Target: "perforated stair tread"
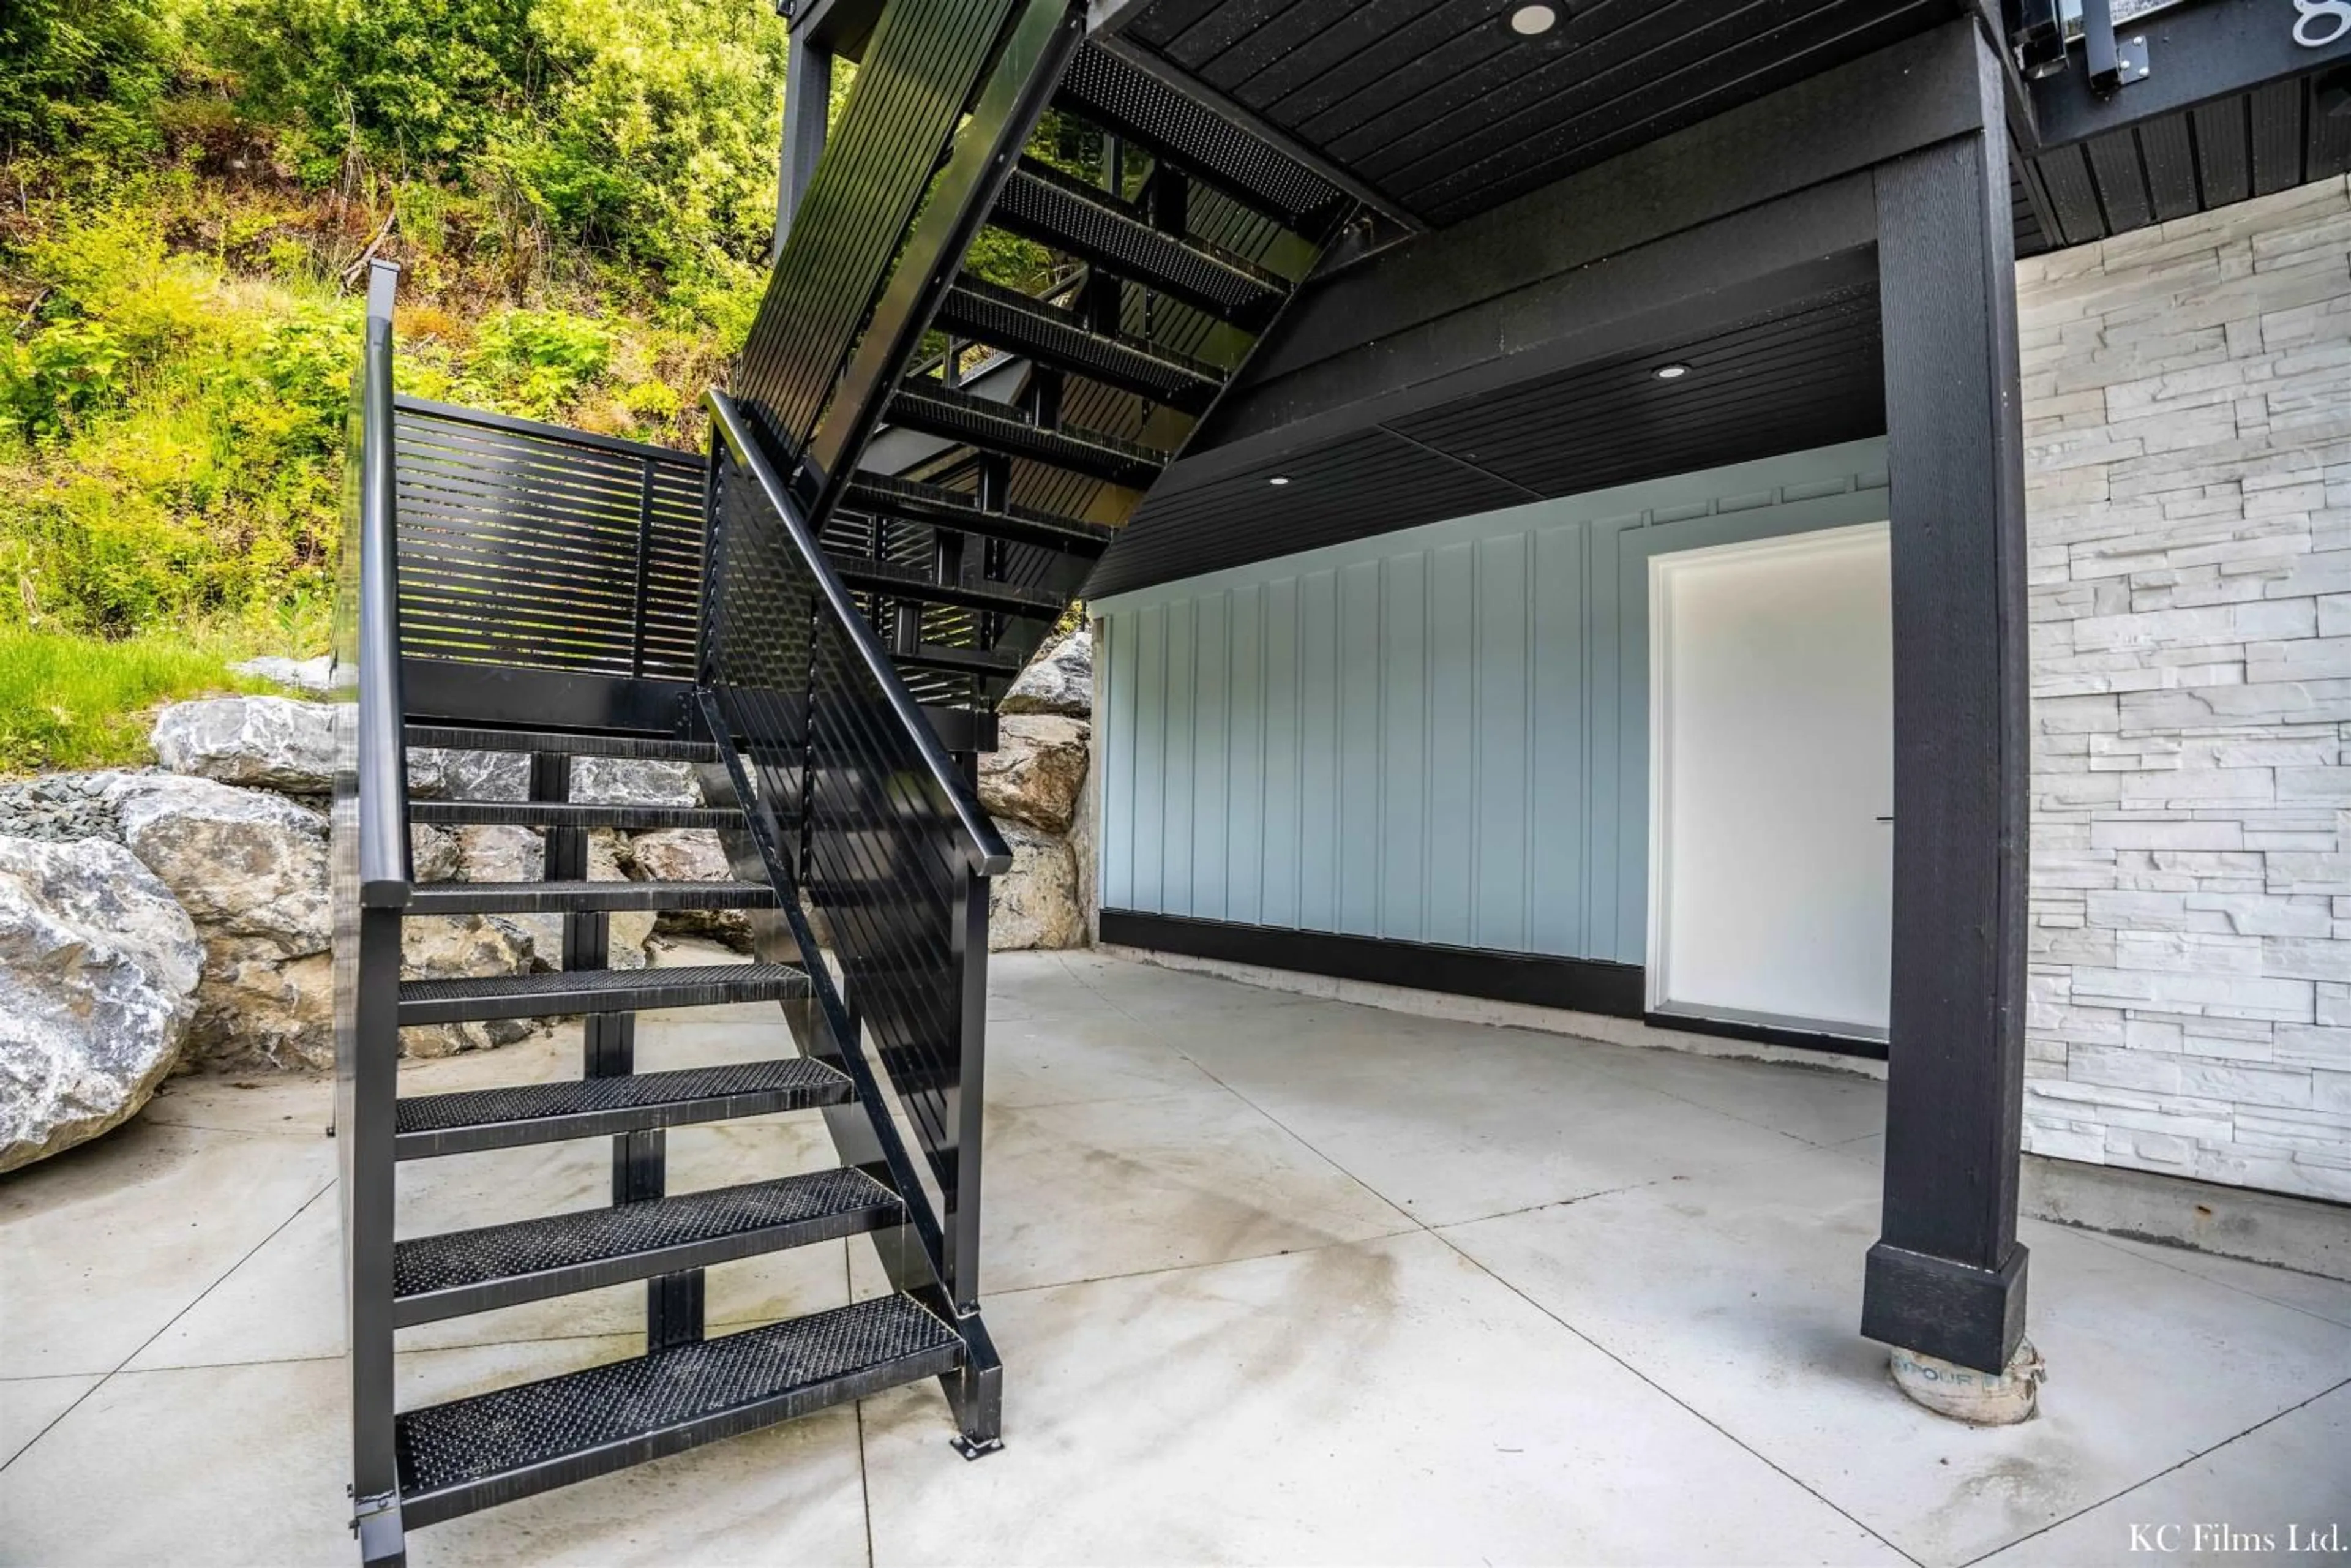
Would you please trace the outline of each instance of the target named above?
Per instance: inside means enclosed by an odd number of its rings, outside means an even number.
[[[989,216],[990,224],[1097,265],[1123,277],[1169,292],[1223,318],[1246,324],[1259,323],[1287,298],[1288,282],[1244,258],[1201,241],[1164,232],[1125,202],[1037,161],[1025,158],[1008,179]]]
[[[412,801],[410,808],[411,823],[424,825],[515,825],[540,828],[611,828],[628,831],[691,828],[723,829],[740,826],[744,818],[738,809],[630,803],[590,803],[448,800]]]
[[[910,601],[999,612],[1027,618],[1057,619],[1066,606],[1064,601],[1055,595],[993,581],[940,583],[927,571],[897,562],[842,554],[829,556],[843,583],[852,588]]]
[[[612,879],[609,880],[416,883],[412,889],[406,914],[417,916],[476,913],[587,913],[625,911],[715,910],[772,907],[776,901],[773,889],[762,883]]]
[[[717,748],[710,743],[671,737],[610,733],[595,734],[507,729],[449,725],[411,724],[404,727],[407,746],[457,750],[549,753],[644,760],[664,760],[709,763],[718,761]]]
[[[907,1297],[884,1296],[816,1314],[402,1414],[395,1420],[395,1443],[404,1523],[413,1527],[590,1477],[953,1370],[962,1360],[961,1342],[952,1328]]]
[[[514,1085],[399,1099],[395,1113],[395,1155],[404,1159],[643,1130],[845,1103],[854,1096],[849,1077],[822,1062],[801,1056],[700,1068]]]
[[[1100,555],[1116,537],[1116,531],[1105,526],[1024,507],[985,508],[968,495],[918,482],[872,474],[861,474],[849,485],[844,503],[850,510],[901,518],[1017,542],[1044,545],[1086,555]]]
[[[1046,428],[1036,423],[1023,410],[933,382],[903,383],[890,399],[886,417],[890,423],[955,441],[1092,476],[1131,487],[1148,487],[1168,460],[1168,455],[1104,433],[1071,426]]]
[[[397,1323],[402,1326],[714,1264],[874,1229],[899,1221],[904,1207],[895,1194],[862,1171],[842,1168],[402,1240],[393,1254]]]
[[[707,1006],[809,996],[809,977],[795,965],[743,964],[629,970],[590,969],[468,978],[410,980],[400,985],[399,1019],[403,1025]]]
[[[967,337],[999,350],[1039,361],[1155,401],[1196,413],[1205,408],[1224,382],[1219,371],[1173,351],[1088,326],[1071,312],[1004,287],[967,276],[958,279],[945,297],[934,323],[938,329]]]

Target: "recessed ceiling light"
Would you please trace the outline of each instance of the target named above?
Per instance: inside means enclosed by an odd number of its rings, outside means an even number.
[[[1687,375],[1692,368],[1687,364],[1676,362],[1659,366],[1652,372],[1656,379],[1667,381],[1677,380]]]
[[[1514,32],[1523,37],[1536,37],[1547,32],[1556,25],[1558,16],[1553,6],[1544,4],[1531,4],[1519,6],[1509,16],[1509,25]]]
[[[1286,486],[1290,483],[1290,479],[1285,476],[1276,476],[1269,478],[1268,483],[1272,486]]]

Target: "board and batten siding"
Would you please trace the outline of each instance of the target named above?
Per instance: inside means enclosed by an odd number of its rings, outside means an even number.
[[[1099,601],[1102,906],[1112,909],[1509,952],[1644,962],[1646,936],[1648,566],[1652,555],[1884,519],[1884,442],[1874,440],[1446,521]]]

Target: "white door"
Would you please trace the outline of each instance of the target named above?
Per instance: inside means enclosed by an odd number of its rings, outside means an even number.
[[[1651,920],[1648,979],[1652,1009],[1882,1040],[1888,1011],[1892,860],[1892,674],[1888,534],[1883,523],[1651,559]]]

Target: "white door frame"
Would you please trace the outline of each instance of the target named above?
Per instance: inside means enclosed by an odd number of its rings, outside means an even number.
[[[1669,993],[1665,936],[1668,930],[1671,847],[1666,823],[1666,785],[1670,774],[1670,698],[1671,598],[1666,591],[1673,575],[1681,569],[1733,557],[1800,557],[1834,551],[1863,537],[1886,534],[1890,523],[1884,520],[1652,555],[1648,561],[1648,881],[1646,982],[1647,1011],[1659,1013]],[[1821,1020],[1795,1019],[1717,1007],[1702,1015],[1729,1021],[1882,1041],[1886,1030],[1860,1023],[1826,1025]]]

